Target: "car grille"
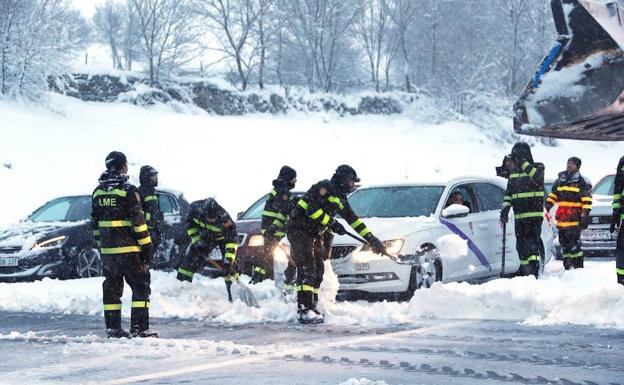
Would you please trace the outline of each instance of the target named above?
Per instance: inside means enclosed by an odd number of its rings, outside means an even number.
[[[610,224],[611,222],[611,216],[590,216],[589,220],[589,224],[597,225],[600,224]]]
[[[356,249],[356,246],[332,246],[332,254],[331,258],[334,259],[338,259],[346,257],[348,255]]]
[[[0,254],[14,254],[19,252],[20,250],[21,252],[21,246],[0,246]]]

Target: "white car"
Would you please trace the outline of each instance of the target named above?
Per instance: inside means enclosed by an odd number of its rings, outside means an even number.
[[[346,235],[334,237],[331,262],[340,284],[338,299],[409,299],[419,287],[428,287],[436,281],[482,281],[500,276],[503,265],[502,251],[503,235],[499,217],[507,180],[499,177],[461,177],[445,183],[433,184],[386,185],[360,188],[349,197],[353,209],[364,221],[371,231],[385,243],[388,252],[393,258],[372,253],[368,248]],[[506,239],[504,275],[513,275],[519,270],[520,262],[515,248],[516,243],[512,210],[506,230]],[[545,219],[542,230],[543,266],[552,256],[553,228]],[[458,191],[464,200],[463,204],[449,204],[451,197]]]

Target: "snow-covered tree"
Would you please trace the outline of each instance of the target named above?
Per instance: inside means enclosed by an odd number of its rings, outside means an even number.
[[[65,1],[59,0],[2,0],[0,6],[0,95],[9,95],[16,97],[38,98],[47,88],[48,76],[61,74],[66,71],[66,63],[80,48],[84,47],[89,37],[89,28],[79,12],[68,7]]]

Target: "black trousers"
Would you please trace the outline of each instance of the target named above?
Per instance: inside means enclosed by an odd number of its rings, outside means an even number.
[[[296,287],[299,310],[305,311],[311,309],[316,309],[319,294],[324,272],[324,260],[331,256],[331,243],[333,236],[329,231],[322,234],[313,234],[303,231],[293,231],[288,234],[288,238],[291,244],[291,255],[296,266]]]
[[[624,230],[621,226],[617,237],[616,256],[616,271],[618,283],[624,285]]]
[[[208,242],[204,240],[201,240],[191,245],[188,252],[182,256],[180,265],[178,268],[177,280],[192,282],[194,273],[204,267],[209,258],[212,251],[217,247],[219,247],[222,255],[226,254],[224,244],[218,243]]]
[[[543,246],[541,240],[542,219],[531,218],[516,220],[515,223],[516,247],[520,260],[520,275],[533,275],[537,278],[539,274],[540,266],[540,262],[544,253]]]
[[[102,285],[103,291],[103,300],[105,320],[107,329],[121,329],[121,313],[122,305],[121,298],[123,294],[124,284],[124,280],[130,287],[132,291],[131,318],[131,329],[139,331],[147,330],[149,327],[149,318],[150,296],[151,292],[150,285],[151,279],[149,270],[147,265],[140,263],[140,254],[136,253],[129,254],[107,255],[102,255],[104,281]]]
[[[573,227],[559,228],[558,230],[560,246],[562,247],[563,261],[565,269],[568,270],[575,268],[583,268],[584,264],[584,257],[581,245],[580,237],[581,231],[580,227],[577,226]]]

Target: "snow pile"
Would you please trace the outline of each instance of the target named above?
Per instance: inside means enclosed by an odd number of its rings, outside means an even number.
[[[339,284],[328,263],[321,291],[321,309],[325,312],[327,324],[363,326],[385,326],[416,323],[423,318],[454,319],[489,319],[519,321],[529,325],[574,324],[624,329],[624,288],[615,282],[614,263],[591,263],[583,270],[563,271],[559,261],[549,264],[546,275],[538,280],[532,277],[519,277],[511,279],[498,279],[479,285],[464,283],[434,284],[431,289],[417,291],[409,303],[367,302],[337,302],[333,300]],[[192,319],[203,319],[225,324],[238,324],[276,322],[294,322],[296,318],[296,304],[285,303],[279,290],[269,280],[251,287],[261,307],[251,309],[238,300],[228,303],[223,280],[196,276],[194,283],[178,282],[174,273],[152,272],[152,302],[151,313],[154,317]],[[9,284],[0,284],[0,311],[47,312],[96,315],[101,313],[101,278],[61,281],[46,279],[40,282]],[[130,290],[125,287],[123,314],[129,317]]]
[[[455,234],[446,234],[437,239],[438,249],[441,257],[452,258],[457,258],[468,254],[468,245],[467,241]]]

